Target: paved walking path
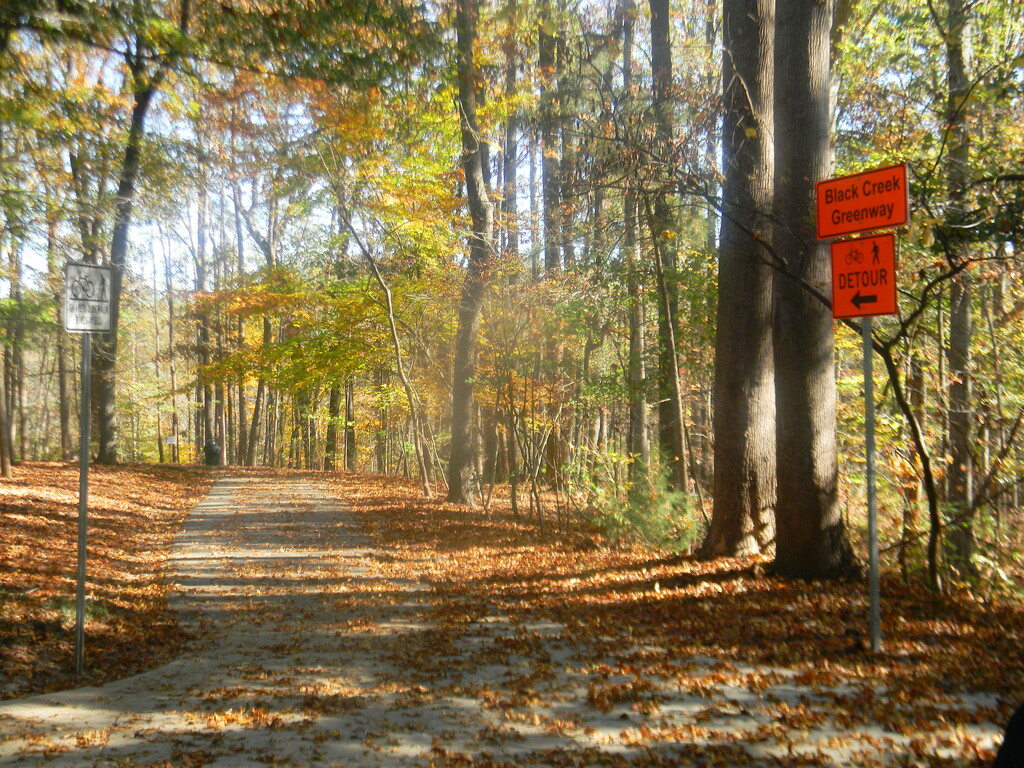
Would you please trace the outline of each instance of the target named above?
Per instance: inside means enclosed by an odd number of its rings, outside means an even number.
[[[324,484],[312,478],[223,477],[194,511],[175,543],[170,560],[179,590],[174,606],[195,638],[183,656],[162,668],[111,684],[0,703],[0,766],[229,766],[602,765],[614,756],[630,761],[664,759],[666,765],[696,764],[702,755],[728,765],[911,765],[959,747],[964,737],[988,749],[999,731],[990,723],[930,728],[932,742],[921,745],[852,714],[856,728],[825,719],[811,732],[789,735],[776,720],[780,701],[793,707],[835,710],[836,700],[856,701],[861,692],[804,686],[791,673],[693,658],[680,664],[707,684],[686,690],[666,680],[641,691],[629,675],[579,664],[572,639],[559,624],[515,625],[504,615],[484,615],[457,633],[432,622],[428,585],[380,575],[375,566],[388,556],[374,550]],[[993,697],[949,700],[951,711],[994,705]],[[647,694],[651,707],[636,706]]]
[[[347,621],[341,597],[375,587],[366,564],[366,542],[357,536],[341,505],[316,481],[248,478],[218,480],[208,497],[196,507],[175,543],[170,560],[181,591],[173,606],[182,613],[182,623],[199,638],[185,655],[165,667],[98,688],[85,688],[0,704],[0,765],[42,764],[56,766],[111,765],[246,765],[359,764],[371,727],[346,715],[347,703],[376,685],[381,663],[367,648],[359,652],[358,636],[335,640]],[[397,607],[375,618],[386,624],[401,611]]]

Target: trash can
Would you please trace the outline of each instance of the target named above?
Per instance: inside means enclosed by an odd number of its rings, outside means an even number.
[[[221,463],[221,448],[217,441],[212,438],[206,441],[204,448],[204,462],[206,466],[219,466]]]

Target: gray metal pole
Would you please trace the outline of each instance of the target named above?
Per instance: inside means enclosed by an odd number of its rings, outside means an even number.
[[[75,661],[76,676],[81,677],[84,672],[84,646],[86,554],[87,530],[88,486],[90,406],[91,388],[91,334],[87,332],[82,334],[82,343],[80,423],[80,457],[78,540],[78,552],[76,598]]]
[[[880,597],[877,510],[875,466],[875,424],[872,364],[873,358],[871,317],[864,317],[862,321],[865,412],[867,494],[868,518],[870,614],[870,643],[872,653],[879,653],[881,646]]]

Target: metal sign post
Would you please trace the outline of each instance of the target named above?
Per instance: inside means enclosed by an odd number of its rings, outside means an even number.
[[[80,414],[80,439],[79,462],[80,466],[79,487],[78,552],[76,587],[75,661],[75,673],[80,678],[84,672],[85,577],[86,573],[88,498],[88,474],[90,433],[91,361],[91,333],[83,333],[81,346],[82,354],[82,370]]]
[[[879,653],[881,646],[878,532],[875,457],[875,423],[872,366],[873,358],[872,315],[897,313],[895,239],[891,234],[832,243],[833,294],[832,299],[833,317],[861,317],[862,327],[865,417],[866,473],[868,522],[870,617],[870,644],[872,652]],[[870,295],[862,295],[853,275],[859,275],[860,282],[870,281],[870,274],[878,274]]]
[[[869,569],[870,615],[870,644],[872,653],[879,653],[881,646],[879,563],[877,512],[875,465],[875,423],[873,385],[873,374],[872,323],[871,316],[862,318],[863,360],[865,411],[867,503],[868,509]]]
[[[869,552],[870,634],[871,652],[878,653],[881,647],[879,564],[875,453],[875,422],[872,365],[873,353],[872,316],[898,313],[896,284],[897,280],[896,243],[894,234],[889,233],[851,240],[833,241],[831,247],[832,279],[832,309],[834,318],[862,317],[863,365],[865,409],[866,470]],[[818,238],[823,240],[901,226],[909,221],[910,212],[907,163],[825,180],[816,184],[816,225]]]
[[[80,469],[77,568],[76,585],[75,672],[80,677],[84,674],[85,622],[85,588],[87,548],[89,439],[91,384],[91,333],[111,331],[112,304],[111,285],[112,268],[78,263],[67,263],[65,275],[64,326],[68,332],[82,333],[82,343],[79,464]]]

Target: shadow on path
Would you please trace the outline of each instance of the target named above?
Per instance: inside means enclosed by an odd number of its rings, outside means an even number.
[[[171,568],[178,587],[173,606],[192,639],[185,654],[165,667],[108,685],[0,703],[0,766],[210,766],[607,765],[897,765],[913,751],[910,739],[861,719],[853,729],[831,719],[841,701],[856,702],[862,691],[804,685],[788,670],[747,667],[706,658],[682,659],[660,679],[641,679],[622,666],[621,658],[645,649],[619,649],[599,666],[580,650],[594,639],[573,637],[563,624],[508,617],[493,610],[457,627],[439,621],[435,592],[424,582],[384,576],[377,566],[387,560],[358,530],[343,504],[315,476],[222,477],[189,517],[171,552]],[[999,729],[984,723],[971,729],[971,738],[991,744]],[[939,766],[946,732],[940,733],[922,757]],[[780,711],[814,728],[797,732],[778,720]],[[955,706],[991,706],[993,701],[980,697]]]

